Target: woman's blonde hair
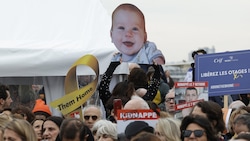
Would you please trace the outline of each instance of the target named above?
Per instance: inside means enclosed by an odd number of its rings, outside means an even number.
[[[8,115],[1,113],[0,116],[0,133],[1,137],[0,135],[0,141],[4,140],[3,139],[3,134],[5,125],[13,119]]]
[[[164,136],[165,140],[168,141],[180,141],[181,132],[180,131],[180,126],[181,122],[180,120],[169,117],[170,118],[159,118],[156,124],[156,127],[158,127],[158,129],[162,136]]]
[[[4,130],[8,129],[16,133],[22,140],[23,141],[37,141],[36,133],[35,132],[31,124],[27,121],[23,119],[13,119],[13,120],[7,123],[4,129]]]
[[[237,116],[245,113],[249,113],[247,111],[241,108],[240,108],[238,109],[237,109],[233,111],[232,112],[229,118],[229,121],[227,125],[227,128],[229,132],[234,134],[233,127],[234,118],[235,120]]]

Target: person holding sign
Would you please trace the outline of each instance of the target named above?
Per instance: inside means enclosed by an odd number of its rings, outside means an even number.
[[[123,105],[130,100],[133,95],[135,95],[135,79],[137,83],[138,82],[142,80],[137,76],[136,78],[131,76],[131,74],[133,75],[133,73],[137,68],[133,69],[133,72],[130,74],[130,79],[129,80],[122,83],[117,83],[112,92],[111,94],[109,86],[113,76],[113,72],[114,72],[118,65],[120,65],[120,62],[111,62],[109,66],[103,75],[98,89],[100,98],[105,106],[105,107],[107,111],[111,111],[113,107],[111,103],[112,103],[114,98],[118,99],[116,98],[122,99],[122,105]],[[155,72],[152,79],[148,84],[147,80],[146,73],[142,71],[138,71],[138,73],[134,73],[135,77],[139,73],[144,73],[145,79],[145,81],[143,81],[145,85],[141,85],[136,88],[144,88],[147,90],[146,91],[142,97],[142,99],[151,101],[155,98],[160,80],[160,74],[159,65],[152,65],[155,70]]]
[[[110,33],[112,41],[116,47],[120,52],[114,55],[114,56],[111,61],[118,61],[122,60],[124,62],[134,62],[140,64],[153,64],[154,61],[158,64],[165,64],[165,59],[161,51],[157,49],[155,44],[152,42],[147,41],[147,35],[145,26],[145,22],[144,15],[141,10],[134,5],[126,3],[127,4],[122,4],[120,5],[113,11],[112,16],[112,25]]]
[[[186,74],[184,81],[187,82],[194,82],[195,80],[195,63],[191,63],[191,67]],[[193,51],[192,53],[192,57],[195,62],[195,56],[198,55],[207,54],[207,53],[204,49],[200,49],[196,51]]]

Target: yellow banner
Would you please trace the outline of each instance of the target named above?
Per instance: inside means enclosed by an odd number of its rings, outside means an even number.
[[[72,66],[68,72],[65,79],[65,91],[66,95],[50,103],[50,106],[58,110],[64,115],[65,115],[73,111],[78,108],[83,104],[93,95],[96,90],[97,85],[99,77],[99,67],[98,60],[92,55],[85,55],[76,61]],[[78,65],[84,65],[88,66],[93,69],[96,74],[96,76],[94,80],[86,86],[82,87],[84,88],[79,89],[77,78],[76,70]]]

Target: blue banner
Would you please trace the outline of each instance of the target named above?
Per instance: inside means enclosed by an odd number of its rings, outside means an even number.
[[[208,81],[208,86],[209,86],[208,90],[209,96],[216,96],[232,94],[237,94],[250,93],[250,50],[243,50],[245,51],[240,51],[220,53],[200,55],[197,55],[195,59],[195,75],[196,81]]]

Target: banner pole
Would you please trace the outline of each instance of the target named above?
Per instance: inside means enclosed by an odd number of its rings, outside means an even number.
[[[224,95],[224,108],[228,108],[228,95]]]

